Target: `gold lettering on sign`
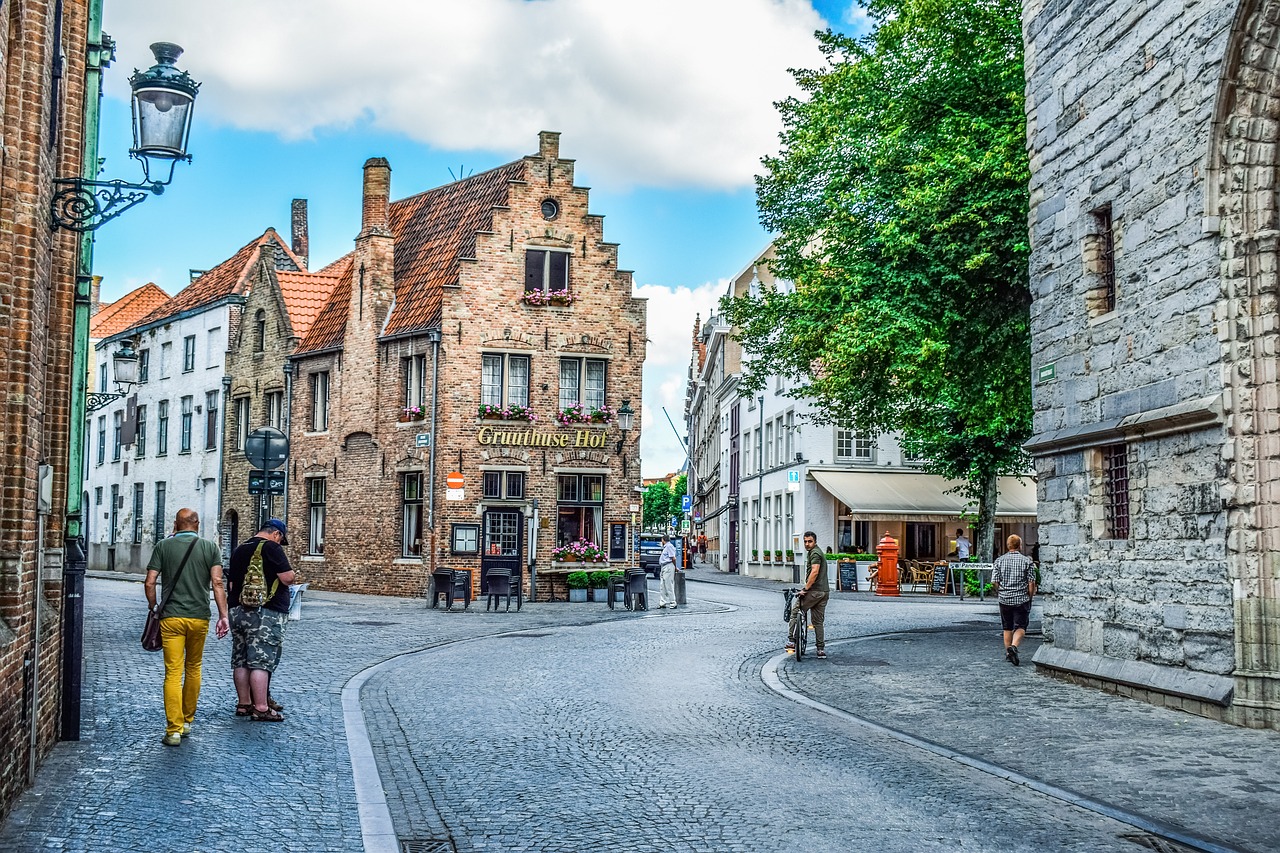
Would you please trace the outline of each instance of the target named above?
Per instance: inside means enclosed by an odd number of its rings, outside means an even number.
[[[488,426],[481,426],[476,433],[476,440],[481,445],[495,445],[521,447],[564,448],[568,446],[569,434],[537,432],[532,429],[501,429]],[[597,441],[594,437],[589,444],[581,444],[577,446],[603,447],[605,443],[605,435],[601,431]],[[578,432],[589,432],[584,429]]]
[[[603,431],[583,429],[578,429],[575,433],[574,447],[578,447],[601,448],[605,446],[606,440],[606,433]]]

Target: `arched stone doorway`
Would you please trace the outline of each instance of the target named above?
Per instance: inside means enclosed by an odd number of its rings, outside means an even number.
[[[1221,73],[1209,154],[1206,193],[1207,223],[1222,233],[1222,292],[1214,317],[1222,348],[1226,442],[1222,455],[1230,471],[1222,493],[1227,513],[1227,563],[1233,589],[1236,661],[1234,698],[1229,713],[1233,721],[1247,726],[1280,728],[1280,382],[1276,358],[1280,345],[1280,218],[1277,214],[1277,181],[1280,169],[1280,0],[1242,0],[1237,10]]]

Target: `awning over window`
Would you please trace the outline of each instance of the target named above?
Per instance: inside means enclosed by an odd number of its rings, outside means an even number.
[[[958,484],[938,476],[899,469],[868,471],[824,471],[810,469],[810,475],[826,490],[848,506],[855,515],[934,516],[957,517],[967,508],[975,513],[976,507],[959,494],[947,492]],[[998,483],[997,517],[1023,516],[1034,520],[1036,510],[1036,488],[1031,478],[1000,477]]]

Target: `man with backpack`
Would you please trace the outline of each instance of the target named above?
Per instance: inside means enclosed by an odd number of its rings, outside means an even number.
[[[280,659],[290,600],[289,585],[295,577],[283,548],[288,544],[286,526],[280,519],[273,518],[266,522],[258,533],[233,551],[228,574],[228,599],[231,609],[232,657],[233,677],[237,694],[236,716],[248,716],[253,722],[281,722],[284,718],[269,697],[270,678]]]
[[[220,640],[228,633],[228,605],[223,586],[221,554],[216,544],[198,536],[199,516],[193,509],[181,508],[176,515],[173,534],[156,545],[147,568],[143,591],[152,610],[157,608],[157,579],[164,591],[159,623],[165,675],[162,689],[167,729],[162,741],[166,746],[178,746],[190,733],[201,685],[203,651],[209,628],[209,593],[212,588],[218,611],[216,634]]]

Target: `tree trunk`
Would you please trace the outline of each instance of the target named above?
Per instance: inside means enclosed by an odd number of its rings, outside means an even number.
[[[995,519],[998,497],[998,479],[995,473],[983,474],[981,486],[982,497],[979,503],[976,531],[976,546],[973,553],[979,557],[981,562],[990,562],[1001,552],[1003,543],[995,543]]]

